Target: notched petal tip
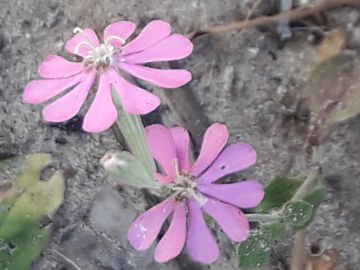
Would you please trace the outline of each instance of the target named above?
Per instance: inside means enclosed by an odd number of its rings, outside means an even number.
[[[191,169],[191,175],[197,176],[206,170],[214,161],[218,156],[228,141],[229,135],[228,129],[225,125],[218,123],[214,123],[205,132],[201,148],[200,153],[197,159],[193,165]]]
[[[169,198],[168,199],[156,205],[139,216],[130,226],[128,232],[128,241],[136,250],[141,251],[147,250],[152,245],[159,233],[164,223],[168,217],[173,211],[176,205],[176,203],[173,199]]]

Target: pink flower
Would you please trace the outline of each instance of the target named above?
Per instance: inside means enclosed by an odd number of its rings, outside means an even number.
[[[71,62],[57,55],[48,55],[38,69],[38,74],[44,79],[31,81],[26,85],[23,96],[24,102],[34,104],[43,103],[57,96],[63,95],[45,107],[42,113],[45,120],[51,122],[63,122],[73,117],[79,112],[89,93],[90,89],[98,76],[99,81],[94,99],[84,118],[83,129],[89,132],[100,132],[109,128],[115,121],[117,117],[117,111],[112,99],[112,89],[116,92],[125,111],[131,114],[139,115],[149,113],[159,106],[161,99],[144,90],[130,83],[120,75],[118,71],[124,71],[143,80],[164,88],[178,88],[191,80],[191,74],[185,70],[160,70],[144,66],[143,64],[159,61],[169,61],[184,58],[192,52],[193,45],[186,37],[176,34],[171,34],[171,28],[169,24],[160,20],[156,20],[149,23],[134,40],[125,45],[126,41],[136,28],[134,23],[126,21],[116,22],[106,27],[103,34],[104,43],[100,44],[98,37],[92,29],[75,29],[77,33],[66,43],[65,48],[68,52],[82,57],[82,62]],[[64,92],[71,88],[67,93]]]
[[[206,131],[200,153],[196,161],[191,165],[189,161],[189,133],[184,129],[179,127],[168,129],[160,125],[152,125],[145,128],[147,141],[152,154],[161,167],[162,174],[156,174],[156,179],[163,184],[169,195],[167,199],[140,215],[131,225],[128,232],[128,240],[135,249],[140,251],[148,249],[157,237],[166,219],[172,214],[172,219],[169,227],[157,245],[154,257],[156,261],[161,263],[169,261],[180,254],[185,244],[191,257],[196,261],[208,264],[215,262],[218,258],[219,252],[217,244],[209,230],[202,216],[203,211],[211,216],[220,226],[230,239],[236,242],[241,242],[247,239],[249,232],[249,222],[239,208],[254,208],[261,202],[264,194],[262,186],[258,181],[250,180],[228,184],[215,184],[217,180],[229,174],[240,171],[254,164],[256,160],[256,153],[250,145],[243,143],[232,144],[223,150],[229,136],[226,126],[215,123]]]

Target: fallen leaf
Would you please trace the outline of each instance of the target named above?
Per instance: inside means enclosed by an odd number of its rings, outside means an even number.
[[[322,61],[326,59],[330,58],[338,54],[344,49],[346,41],[346,38],[344,33],[340,28],[336,28],[336,29],[331,30],[329,34],[324,39],[318,49],[319,55],[319,60]]]
[[[12,196],[13,193],[12,184],[11,182],[2,180],[0,178],[0,203],[6,199]]]
[[[306,259],[306,270],[332,270],[334,269],[336,264],[339,257],[339,251],[335,249],[328,249],[323,252],[319,255],[308,255]]]

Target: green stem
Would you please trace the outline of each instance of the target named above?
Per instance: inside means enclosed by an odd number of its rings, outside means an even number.
[[[151,174],[152,174],[156,171],[156,167],[153,159],[148,148],[145,138],[145,134],[144,127],[141,120],[140,116],[136,115],[131,115],[124,111],[117,98],[116,93],[113,97],[118,111],[118,118],[116,124],[121,132],[128,147],[132,154],[136,157],[141,160]]]
[[[300,200],[306,197],[312,190],[316,185],[316,181],[318,177],[319,173],[319,169],[315,169],[310,172],[307,177],[303,183],[299,188],[291,200],[291,201],[295,201]]]
[[[250,214],[246,214],[247,219],[251,222],[269,223],[276,221],[278,221],[280,217],[280,214],[276,213],[268,214],[264,214],[252,213]]]

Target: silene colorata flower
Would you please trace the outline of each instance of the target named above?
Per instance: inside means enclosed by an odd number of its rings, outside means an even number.
[[[100,42],[95,32],[88,28],[84,30],[79,28],[75,29],[76,34],[66,43],[65,50],[82,58],[82,62],[71,62],[57,55],[48,55],[38,69],[38,73],[42,79],[29,82],[24,89],[23,98],[24,103],[38,104],[50,101],[42,111],[43,118],[49,122],[61,122],[66,121],[78,114],[88,95],[93,84],[98,79],[97,89],[93,100],[84,118],[83,129],[89,132],[100,132],[110,128],[117,118],[117,111],[112,98],[112,89],[116,92],[123,108],[128,113],[138,115],[147,114],[159,106],[160,101],[158,97],[131,83],[121,76],[120,72],[128,73],[138,78],[164,88],[178,88],[191,80],[191,74],[187,70],[177,69],[156,69],[143,65],[152,62],[177,60],[188,56],[192,51],[194,45],[185,37],[178,34],[171,34],[171,28],[169,24],[160,20],[155,20],[146,25],[136,38],[127,43],[128,38],[132,35],[136,27],[134,23],[127,21],[122,21],[111,24],[105,28],[103,35],[103,43]]]
[[[135,249],[140,251],[148,249],[153,244],[166,220],[172,215],[169,227],[156,246],[154,257],[157,262],[164,263],[178,256],[185,245],[190,256],[196,261],[207,264],[215,262],[219,255],[219,249],[203,218],[203,213],[207,214],[215,220],[224,232],[232,241],[239,242],[246,240],[249,234],[249,221],[239,208],[252,208],[257,206],[262,200],[264,193],[262,185],[257,180],[248,180],[235,183],[221,184],[215,182],[228,174],[243,170],[255,163],[256,159],[256,151],[247,143],[236,143],[225,147],[229,136],[228,129],[222,124],[216,123],[208,128],[204,136],[200,153],[196,161],[192,165],[189,160],[189,134],[185,129],[177,127],[169,129],[161,125],[153,125],[146,127],[145,132],[148,145],[151,153],[162,169],[162,173],[156,173],[155,177],[167,192],[168,198],[140,215],[131,225],[128,231],[128,240]]]

